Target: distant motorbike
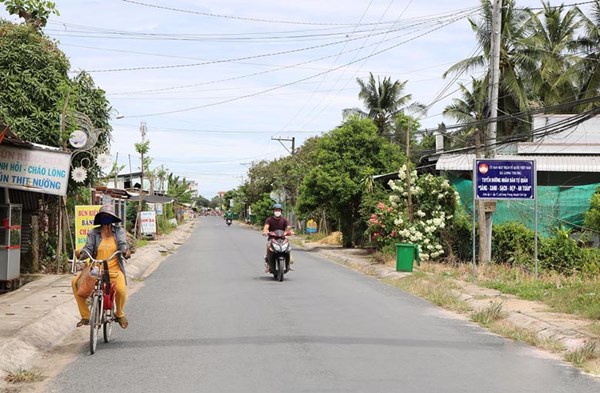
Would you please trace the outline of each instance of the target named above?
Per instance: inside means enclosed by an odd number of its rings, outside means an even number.
[[[276,230],[276,231],[268,233],[268,241],[269,257],[267,261],[270,273],[273,274],[274,278],[279,281],[283,281],[284,274],[289,271],[290,261],[290,255],[291,247],[289,241],[288,243],[286,232],[282,230]]]
[[[226,221],[227,226],[230,226],[232,224],[232,220],[231,218],[227,218]]]

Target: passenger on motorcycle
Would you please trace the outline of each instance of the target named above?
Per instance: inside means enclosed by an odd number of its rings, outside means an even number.
[[[127,328],[128,321],[124,313],[124,307],[127,297],[126,279],[124,265],[124,259],[130,257],[130,252],[126,240],[126,233],[122,226],[113,225],[122,221],[115,213],[112,205],[103,205],[94,218],[94,225],[99,225],[88,232],[86,243],[82,249],[76,251],[76,258],[80,257],[82,250],[86,250],[90,255],[96,259],[103,259],[107,258],[118,250],[122,253],[108,262],[110,280],[115,286],[116,320],[122,328]],[[77,295],[77,282],[79,275],[73,278],[72,283],[72,287],[76,302],[82,319],[77,323],[77,327],[89,324],[90,311],[86,303],[86,298]]]
[[[286,237],[294,234],[291,226],[288,220],[282,216],[282,205],[276,202],[273,206],[273,216],[268,217],[265,222],[262,232],[262,236],[268,236],[269,232],[272,232],[278,230],[282,230],[286,232]],[[265,273],[269,273],[269,269],[267,261],[270,256],[269,246],[267,242],[266,254],[264,259],[265,267]],[[290,254],[290,265],[294,262]],[[291,267],[291,265],[289,270],[293,270]]]

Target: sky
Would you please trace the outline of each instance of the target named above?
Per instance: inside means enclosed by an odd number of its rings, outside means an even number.
[[[370,74],[407,82],[404,93],[430,108],[419,119],[423,128],[434,128],[440,123],[452,124],[452,120],[443,117],[442,111],[457,95],[458,82],[469,84],[471,77],[481,77],[483,70],[461,75],[458,79],[441,77],[450,66],[480,51],[467,18],[478,18],[479,0],[347,0],[343,2],[328,0],[305,0],[301,2],[285,0],[212,0],[54,0],[60,15],[52,15],[44,31],[57,42],[70,61],[73,77],[80,70],[89,71],[98,87],[104,90],[113,109],[111,157],[126,167],[120,173],[139,172],[140,158],[133,144],[141,142],[140,123],[145,122],[150,146],[151,168],[163,167],[178,176],[198,182],[199,194],[211,200],[218,192],[235,189],[246,181],[249,166],[262,160],[270,161],[290,154],[293,137],[297,148],[308,138],[322,134],[341,124],[343,108],[363,107],[356,78],[366,80]],[[541,0],[517,0],[517,6],[541,7]],[[17,21],[2,8],[0,17]]]

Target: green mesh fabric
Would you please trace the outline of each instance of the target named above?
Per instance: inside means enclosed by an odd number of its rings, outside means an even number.
[[[591,197],[598,188],[600,183],[569,187],[551,186],[538,186],[538,232],[544,236],[550,236],[555,228],[562,226],[566,228],[576,228],[583,225],[584,213],[589,210]],[[494,223],[498,224],[513,221],[524,223],[528,227],[534,230],[534,201],[518,200],[497,200],[497,209],[493,217]],[[449,176],[449,180],[460,196],[460,202],[468,213],[472,214],[473,198],[473,184],[470,180]]]

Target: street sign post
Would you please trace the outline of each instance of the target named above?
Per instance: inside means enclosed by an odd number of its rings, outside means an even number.
[[[474,159],[473,172],[473,191],[474,195],[473,202],[473,271],[475,276],[475,255],[476,251],[475,238],[475,228],[476,200],[534,200],[534,248],[535,270],[536,278],[538,272],[537,249],[537,235],[538,231],[537,214],[537,199],[536,195],[537,175],[535,160],[520,160],[486,159]]]

